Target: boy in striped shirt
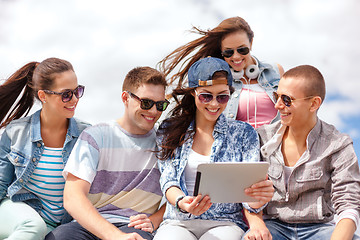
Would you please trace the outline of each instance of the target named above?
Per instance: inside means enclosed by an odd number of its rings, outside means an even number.
[[[60,226],[48,235],[46,239],[152,239],[152,232],[161,224],[164,207],[158,210],[162,195],[159,183],[160,174],[157,165],[157,161],[154,151],[156,147],[154,125],[169,103],[165,98],[165,89],[167,85],[164,75],[156,70],[149,67],[139,67],[130,71],[125,78],[121,97],[125,107],[124,115],[115,122],[99,124],[86,129],[80,136],[64,169],[63,175],[66,179],[64,194],[64,206],[76,221]]]

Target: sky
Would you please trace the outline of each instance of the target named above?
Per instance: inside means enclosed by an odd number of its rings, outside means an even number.
[[[300,64],[309,64],[318,68],[324,75],[327,88],[327,96],[319,112],[319,117],[352,137],[356,153],[360,157],[360,83],[359,75],[356,71],[360,65],[360,29],[357,25],[360,21],[360,1],[354,0],[258,0],[254,1],[250,0],[139,0],[125,1],[105,0],[99,1],[83,0],[0,0],[0,81],[5,79],[23,65],[31,61],[41,61],[49,57],[58,57],[68,60],[73,64],[79,83],[85,85],[85,94],[78,104],[75,116],[93,124],[119,118],[124,111],[120,97],[122,82],[127,72],[136,66],[146,66],[155,67],[160,60],[177,47],[199,36],[188,31],[194,26],[204,30],[215,28],[223,19],[235,16],[241,16],[249,23],[255,34],[253,45],[252,54],[262,61],[281,64],[287,70]],[[33,110],[40,108],[39,103]]]

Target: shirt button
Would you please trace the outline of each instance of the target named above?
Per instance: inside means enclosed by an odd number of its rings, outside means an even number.
[[[21,178],[19,179],[20,183],[23,183],[23,179]]]
[[[234,117],[234,113],[233,115],[232,113],[228,115],[230,117],[228,118],[233,118]]]
[[[15,164],[16,163],[18,162],[18,158],[17,156],[14,160]]]
[[[268,155],[267,152],[262,153],[265,155],[263,156],[267,156]]]
[[[41,143],[37,143],[37,147],[41,148],[39,147],[41,147]]]
[[[236,93],[232,95],[235,97],[235,98],[239,96],[239,95],[240,94]]]
[[[36,158],[33,158],[32,161],[35,162],[36,162]]]

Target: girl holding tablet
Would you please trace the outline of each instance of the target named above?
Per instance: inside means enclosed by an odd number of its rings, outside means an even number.
[[[161,173],[160,184],[167,201],[167,205],[164,220],[157,232],[154,239],[159,240],[171,238],[176,240],[193,239],[240,239],[248,229],[243,217],[243,207],[246,207],[245,214],[250,227],[245,239],[250,236],[254,239],[272,239],[261,217],[261,211],[263,207],[272,197],[274,190],[270,181],[266,180],[253,185],[251,189],[247,189],[249,194],[260,201],[248,204],[236,203],[211,203],[209,196],[193,196],[192,190],[194,187],[197,165],[204,162],[240,162],[244,161],[253,162],[259,161],[259,140],[256,132],[250,124],[239,121],[229,120],[222,114],[233,91],[231,70],[226,62],[218,58],[208,57],[195,62],[188,71],[189,84],[188,88],[177,87],[173,92],[173,96],[178,102],[170,117],[161,124],[158,131],[158,138],[160,149],[159,154],[159,166]]]

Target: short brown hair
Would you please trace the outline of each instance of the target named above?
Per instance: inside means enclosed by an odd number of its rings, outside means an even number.
[[[164,89],[167,85],[165,75],[157,70],[150,67],[137,67],[129,71],[124,80],[122,88],[123,91],[133,91],[137,89],[143,84],[149,84],[160,85],[164,86]]]
[[[305,85],[303,90],[306,97],[307,96],[320,96],[322,102],[324,101],[326,92],[325,81],[323,76],[320,71],[316,68],[310,65],[300,65],[289,70],[284,73],[283,78],[297,78],[295,79],[306,81],[307,84]]]

